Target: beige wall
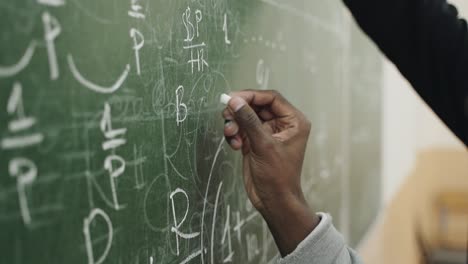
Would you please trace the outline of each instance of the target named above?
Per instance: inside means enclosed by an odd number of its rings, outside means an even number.
[[[368,240],[362,246],[359,251],[366,263],[392,264],[397,263],[414,264],[419,263],[420,255],[417,240],[416,233],[421,232],[428,245],[436,247],[441,245],[439,228],[440,224],[438,200],[440,193],[448,191],[468,191],[468,156],[466,150],[455,150],[451,148],[434,148],[419,152],[412,169],[394,198],[387,206],[381,222],[376,226]],[[450,240],[464,243],[468,238],[466,219],[464,225],[458,228],[459,232],[451,235]]]
[[[419,152],[427,149],[443,147],[441,148],[465,149],[462,144],[433,113],[429,108],[419,97],[413,90],[406,80],[404,80],[391,62],[386,61],[384,66],[383,117],[383,140],[382,145],[383,152],[382,159],[383,169],[382,174],[383,206],[386,206],[394,197],[400,186],[405,180],[414,166],[416,158]]]
[[[449,2],[453,3],[459,10],[461,16],[466,18],[467,16],[468,18],[468,1],[466,0],[449,0]]]

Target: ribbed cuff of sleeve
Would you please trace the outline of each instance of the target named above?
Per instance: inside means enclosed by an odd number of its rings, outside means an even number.
[[[278,260],[277,264],[303,264],[318,263],[322,264],[341,263],[353,263],[353,257],[349,256],[353,252],[349,252],[343,237],[335,228],[332,223],[332,217],[328,214],[322,213],[318,213],[321,219],[319,224],[297,247],[292,253],[283,258]]]

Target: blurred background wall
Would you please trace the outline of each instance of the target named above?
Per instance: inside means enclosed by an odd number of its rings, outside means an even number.
[[[384,108],[382,122],[383,120],[383,183],[384,197],[383,201],[385,205],[392,199],[401,184],[409,174],[415,162],[417,155],[421,150],[440,147],[445,148],[464,149],[463,145],[452,134],[419,97],[413,90],[407,81],[401,75],[392,63],[385,59],[384,66],[384,89],[383,96]],[[459,11],[461,16],[468,18],[468,0],[455,0],[451,3],[455,4]]]
[[[383,135],[382,210],[379,218],[363,241],[359,250],[366,263],[424,263],[423,256],[441,248],[449,248],[458,246],[468,241],[468,214],[462,215],[468,198],[463,196],[468,192],[468,153],[462,143],[450,132],[417,95],[406,80],[401,76],[392,63],[386,60],[384,64],[383,93]],[[456,5],[462,17],[468,18],[468,0],[453,0],[452,3]]]

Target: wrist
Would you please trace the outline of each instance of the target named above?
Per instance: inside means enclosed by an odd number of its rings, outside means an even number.
[[[315,228],[320,223],[320,218],[309,207],[306,201],[302,195],[284,195],[273,201],[269,201],[260,212],[267,223],[282,256],[286,256],[295,250],[299,243],[303,241]]]

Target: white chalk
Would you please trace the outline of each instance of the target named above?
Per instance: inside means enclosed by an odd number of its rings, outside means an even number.
[[[223,93],[224,94],[221,94],[220,98],[220,102],[225,105],[229,105],[228,104],[231,99],[231,96],[228,95]]]

